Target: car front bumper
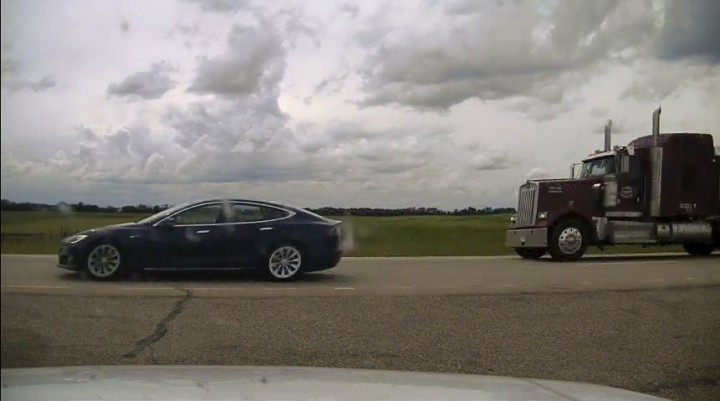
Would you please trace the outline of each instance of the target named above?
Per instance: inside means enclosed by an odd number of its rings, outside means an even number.
[[[523,228],[521,229],[511,229],[507,231],[506,238],[506,246],[514,248],[519,248],[523,247],[532,248],[547,248],[547,235],[548,233],[547,228]]]
[[[82,270],[82,265],[81,260],[82,260],[80,248],[71,244],[61,243],[60,248],[58,254],[58,260],[57,267],[60,268],[69,270],[78,271]]]

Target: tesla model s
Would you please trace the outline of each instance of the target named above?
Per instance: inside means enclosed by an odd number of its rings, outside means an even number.
[[[291,280],[306,272],[329,269],[337,265],[341,257],[341,222],[328,219],[302,209],[270,202],[246,200],[206,200],[176,206],[137,222],[108,226],[78,233],[61,241],[58,266],[67,269],[86,272],[90,278],[101,280],[113,279],[141,269],[231,269],[243,268],[256,269],[275,280]]]

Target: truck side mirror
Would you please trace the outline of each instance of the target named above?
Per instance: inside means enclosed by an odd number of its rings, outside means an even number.
[[[626,154],[624,154],[619,156],[619,173],[625,174],[629,174],[630,172],[630,156]]]
[[[602,185],[601,183],[597,183],[593,185],[592,185],[590,193],[591,197],[591,202],[595,205],[602,205],[602,199],[603,201],[602,192]]]

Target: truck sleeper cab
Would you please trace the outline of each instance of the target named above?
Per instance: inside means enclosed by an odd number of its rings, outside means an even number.
[[[622,244],[682,244],[689,254],[709,254],[720,245],[720,160],[711,135],[681,133],[659,134],[654,126],[654,134],[633,140],[628,146],[595,154],[584,160],[579,174],[569,179],[531,180],[519,188],[518,211],[506,235],[506,245],[513,248],[522,258],[537,259],[549,252],[553,259],[564,261],[581,259],[589,245],[600,246]]]

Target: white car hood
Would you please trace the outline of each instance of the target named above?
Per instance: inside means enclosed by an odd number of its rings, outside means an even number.
[[[490,376],[345,369],[289,367],[213,366],[99,366],[95,367],[82,367],[3,369],[1,376],[2,386],[1,395],[3,400],[256,400],[417,400],[553,401],[655,401],[663,399],[655,397],[604,386],[580,383]]]

